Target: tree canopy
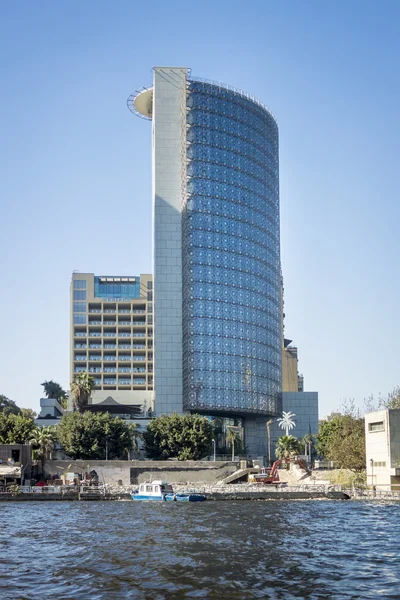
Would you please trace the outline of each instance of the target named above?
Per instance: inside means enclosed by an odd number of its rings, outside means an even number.
[[[19,414],[0,412],[0,443],[5,444],[23,444],[29,441],[34,433],[37,429],[32,419]]]
[[[0,413],[17,415],[21,413],[21,411],[14,401],[8,398],[4,395],[0,393]]]
[[[74,412],[63,416],[60,423],[57,427],[57,437],[65,453],[73,459],[89,459],[104,460],[107,452],[108,459],[115,459],[122,458],[134,445],[132,431],[121,417],[113,417],[108,413],[92,413],[87,411],[83,413]]]
[[[366,412],[371,412],[379,410],[390,409],[400,409],[400,386],[396,386],[392,391],[388,393],[386,397],[385,397],[380,394],[377,399],[372,395],[367,399],[364,400]]]
[[[301,449],[299,440],[295,437],[291,435],[284,435],[278,439],[276,446],[276,456],[279,458],[289,458],[298,454],[301,454]]]
[[[95,385],[94,378],[86,372],[82,372],[74,375],[73,381],[71,384],[71,391],[75,407],[79,412],[83,412],[87,406]]]
[[[187,414],[183,415],[173,414],[171,415],[163,415],[151,421],[143,435],[144,444],[147,457],[151,458],[164,460],[170,458],[176,458],[179,460],[198,460],[208,454],[212,445],[213,429],[207,418],[196,415]]]
[[[43,386],[46,397],[49,398],[57,399],[64,408],[66,408],[67,397],[67,393],[60,384],[52,380],[46,381],[41,384]]]
[[[317,448],[319,453],[327,459],[336,462],[339,467],[352,470],[358,472],[364,470],[366,466],[365,445],[365,422],[355,410],[351,409],[344,414],[336,413],[331,419],[324,421],[320,424],[319,432],[317,438]]]

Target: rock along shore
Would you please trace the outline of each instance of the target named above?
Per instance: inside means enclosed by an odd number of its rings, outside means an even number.
[[[180,492],[184,491],[205,494],[207,501],[251,501],[274,500],[296,500],[329,499],[342,500],[349,499],[350,496],[343,492],[326,486],[295,486],[289,487],[260,486],[240,484],[238,485],[222,485],[206,486],[174,485],[175,491]],[[14,496],[10,494],[0,494],[0,501],[85,501],[129,500],[131,491],[135,486],[113,486],[99,489],[93,488],[81,493],[77,491],[69,490],[63,493],[38,492],[32,493],[20,493]]]

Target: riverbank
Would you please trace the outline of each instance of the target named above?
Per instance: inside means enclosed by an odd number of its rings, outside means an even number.
[[[289,487],[244,485],[237,485],[193,487],[189,490],[188,486],[174,485],[175,492],[189,491],[205,495],[208,501],[239,501],[286,500],[310,500],[323,499],[342,500],[349,499],[349,495],[331,486],[293,486]],[[4,493],[0,494],[0,501],[15,501],[19,502],[30,501],[103,501],[130,500],[131,487],[123,486],[115,489],[105,487],[93,488],[86,488],[81,490],[45,488],[14,494]]]

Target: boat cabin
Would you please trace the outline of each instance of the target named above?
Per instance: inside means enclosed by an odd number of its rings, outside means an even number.
[[[139,495],[152,496],[160,496],[166,494],[173,493],[173,489],[171,485],[165,482],[161,481],[154,481],[152,482],[148,482],[140,484],[138,492]]]

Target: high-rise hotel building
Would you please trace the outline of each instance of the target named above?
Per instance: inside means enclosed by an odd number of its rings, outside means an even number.
[[[144,412],[153,409],[153,281],[151,275],[129,276],[99,276],[89,273],[74,272],[72,276],[70,295],[71,317],[70,360],[71,380],[76,373],[87,371],[95,380],[95,392],[92,397],[92,403],[97,404],[106,401],[139,407]]]
[[[251,453],[266,453],[265,421],[281,411],[282,353],[282,317],[280,249],[278,129],[274,116],[262,103],[242,91],[216,83],[193,78],[187,68],[156,67],[153,72],[153,85],[135,92],[127,102],[131,110],[152,123],[154,326],[154,381],[157,414],[190,411],[210,415],[241,418],[244,427],[245,442]]]

